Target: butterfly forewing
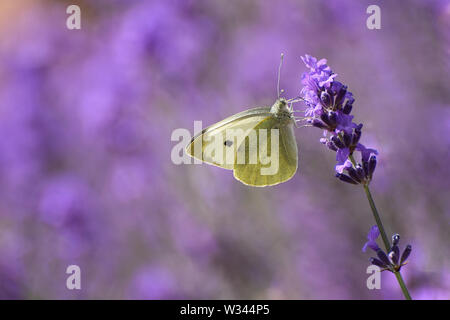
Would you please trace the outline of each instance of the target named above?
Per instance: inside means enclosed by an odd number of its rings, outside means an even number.
[[[247,135],[261,122],[271,117],[270,107],[260,107],[258,108],[250,109],[231,116],[205,129],[199,134],[192,139],[186,150],[189,155],[202,161],[222,168],[231,170],[234,169],[235,154]]]

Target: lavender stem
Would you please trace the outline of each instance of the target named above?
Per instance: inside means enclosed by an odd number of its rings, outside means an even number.
[[[411,295],[410,295],[405,283],[400,272],[401,271],[396,271],[398,272],[394,272],[394,273],[401,288],[406,300],[412,300],[412,299]]]
[[[390,248],[390,244],[385,231],[380,217],[376,207],[370,191],[368,185],[364,184],[363,186],[367,197],[374,217],[377,225],[380,231],[381,236],[387,252],[389,252]]]
[[[364,189],[372,211],[375,220],[379,230],[385,247],[387,252],[391,251],[390,250],[390,244],[388,239],[383,225],[379,214],[371,194],[368,184],[363,184]],[[406,300],[412,300],[411,296],[401,275],[400,271],[395,271],[394,273],[404,295]],[[355,168],[356,166],[356,162],[351,154],[349,158],[352,163]]]

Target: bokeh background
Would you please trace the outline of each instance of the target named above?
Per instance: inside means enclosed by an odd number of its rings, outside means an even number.
[[[193,131],[193,120],[202,120],[205,126],[246,108],[272,104],[276,97],[276,75],[281,51],[286,54],[280,82],[287,98],[299,95],[301,73],[307,70],[299,58],[306,53],[325,59],[357,98],[353,112],[357,121],[364,123],[363,144],[379,149],[379,163],[371,188],[389,234],[401,233],[401,248],[411,242],[413,251],[403,275],[414,299],[450,299],[450,90],[450,5],[448,1],[324,1],[190,0],[146,1],[142,0],[52,1],[21,0],[0,2],[0,299],[107,299],[402,299],[401,292],[392,274],[382,274],[382,289],[369,291],[366,286],[368,259],[372,254],[360,251],[374,222],[362,188],[339,182],[334,176],[334,154],[318,142],[322,132],[313,128],[296,129],[300,156],[298,173],[289,181],[273,188],[250,188],[233,179],[232,172],[206,165],[173,165],[170,154],[177,142],[171,141],[172,131],[180,127]],[[82,290],[67,290],[65,268],[72,264],[81,266]],[[366,9],[371,3],[381,6],[382,30],[366,29]],[[67,5],[78,4],[82,11],[82,30],[66,29]]]

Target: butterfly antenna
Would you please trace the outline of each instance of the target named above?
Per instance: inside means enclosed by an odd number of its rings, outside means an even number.
[[[311,127],[313,126],[309,124],[304,124],[306,125],[302,125],[300,126],[296,125],[296,128]]]
[[[302,101],[306,101],[303,97],[299,96],[296,97],[288,100],[288,102],[293,103],[299,102]]]
[[[284,90],[282,90],[280,91],[280,75],[283,61],[284,57],[284,53],[281,53],[280,62],[278,70],[277,88],[277,95],[279,100],[280,96],[280,92],[281,94]]]

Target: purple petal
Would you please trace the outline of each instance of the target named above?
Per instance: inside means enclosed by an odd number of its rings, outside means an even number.
[[[363,252],[366,252],[367,247],[368,247],[375,251],[375,252],[379,249],[380,249],[376,242],[374,241],[367,241],[364,245],[362,249]]]
[[[331,75],[322,81],[319,82],[319,86],[322,87],[327,86],[325,87],[329,87],[329,86],[333,81],[333,80],[337,75],[338,74],[333,74]]]
[[[349,148],[342,148],[344,149],[339,149],[336,155],[336,159],[337,163],[341,165],[342,164],[347,160],[350,153]]]
[[[357,126],[356,124],[352,122],[354,116],[346,114],[340,111],[338,111],[337,114],[337,120],[338,126],[337,124],[336,131],[343,131],[341,130],[348,132],[346,133],[351,133],[352,129],[356,127]]]
[[[363,145],[360,143],[358,143],[355,149],[361,152],[361,157],[363,162],[367,162],[369,159],[371,154],[373,154],[378,155],[378,151],[374,149],[368,148],[367,148]]]
[[[368,240],[373,240],[373,241],[377,239],[380,234],[380,232],[377,226],[378,225],[373,225],[375,226],[372,226],[368,234]]]
[[[346,160],[343,164],[337,164],[335,167],[335,171],[339,173],[343,173],[343,171],[347,168],[353,167],[352,166],[352,164],[350,160]],[[341,148],[340,150],[342,150]],[[339,150],[338,151],[339,153]]]
[[[327,64],[327,59],[323,58],[319,60],[316,65],[318,66],[316,67],[319,67]]]
[[[368,246],[369,247],[376,252],[379,248],[376,242],[375,242],[378,237],[380,234],[380,232],[377,226],[375,225],[373,226],[372,226],[369,232],[367,237],[368,241],[365,244],[362,250],[365,252]]]
[[[301,58],[305,65],[310,68],[313,69],[315,69],[317,64],[317,60],[316,58],[311,56],[307,54],[306,53],[304,58],[303,55]]]

